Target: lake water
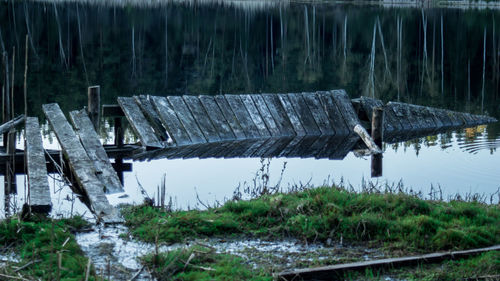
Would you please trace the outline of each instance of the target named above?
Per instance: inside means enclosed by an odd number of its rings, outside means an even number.
[[[500,120],[500,60],[499,11],[476,9],[389,7],[379,5],[358,5],[323,3],[299,3],[284,1],[197,1],[135,4],[131,2],[107,1],[104,5],[91,0],[75,3],[58,3],[1,1],[0,6],[0,49],[12,54],[12,47],[16,49],[15,70],[15,112],[25,112],[22,100],[25,38],[28,33],[29,56],[28,87],[28,113],[43,119],[41,104],[57,101],[65,112],[83,107],[87,101],[86,87],[100,84],[102,104],[115,104],[116,97],[143,94],[166,95],[240,93],[278,93],[312,91],[342,88],[353,98],[365,95],[388,101],[399,101],[493,116]],[[290,159],[271,159],[268,165],[270,178],[269,185],[280,183],[280,187],[317,185],[343,182],[359,190],[370,181],[380,186],[404,184],[405,189],[427,193],[433,188],[441,188],[445,199],[454,194],[480,193],[493,194],[500,186],[500,158],[496,150],[500,145],[500,127],[498,123],[400,143],[385,145],[383,177],[370,179],[370,159],[350,153],[342,160]],[[132,202],[139,203],[143,200],[138,181],[153,198],[163,174],[166,174],[166,191],[178,208],[203,207],[197,197],[207,205],[232,197],[235,188],[262,184],[261,174],[256,174],[268,160],[247,158],[243,159],[216,159],[160,160],[133,163],[133,171],[124,175],[126,199],[122,194],[108,195],[113,203]],[[70,209],[66,199],[70,193],[67,186],[53,195],[55,213],[67,213]],[[45,144],[49,147],[58,148],[54,136],[44,127]],[[23,201],[23,177],[18,176],[19,204]],[[108,128],[101,131],[103,142],[111,141]],[[78,201],[74,207],[79,213],[85,210]],[[57,180],[50,180],[54,189],[60,185]],[[135,137],[127,135],[129,142]]]

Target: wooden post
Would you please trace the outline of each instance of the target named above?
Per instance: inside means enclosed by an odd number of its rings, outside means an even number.
[[[87,111],[97,133],[99,133],[100,111],[100,86],[92,86],[88,88],[88,102]]]
[[[115,144],[117,148],[123,147],[124,141],[124,135],[122,123],[122,118],[120,117],[114,117],[114,122]],[[123,167],[123,158],[115,158],[115,169],[119,179],[122,185],[124,184],[124,175],[122,165]]]
[[[16,141],[16,129],[11,129],[7,134],[7,142],[6,151],[9,156],[9,160],[6,163],[6,170],[4,183],[5,189],[5,195],[10,194],[17,193],[16,181],[15,170],[15,163]]]
[[[384,119],[384,110],[382,106],[373,108],[372,116],[371,135],[376,145],[382,149]],[[382,171],[383,163],[382,159],[383,155],[381,154],[374,154],[371,158],[371,177],[378,177],[382,176]]]

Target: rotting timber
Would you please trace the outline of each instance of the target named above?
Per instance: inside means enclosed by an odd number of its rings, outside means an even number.
[[[402,103],[390,102],[384,105],[380,100],[363,97],[352,101],[344,90],[322,91],[312,93],[176,96],[150,96],[118,97],[118,105],[100,105],[100,87],[90,87],[89,92],[89,105],[87,110],[71,111],[72,127],[57,104],[42,105],[44,112],[60,143],[70,178],[74,180],[72,187],[100,220],[106,223],[121,222],[117,212],[107,201],[105,193],[122,191],[122,172],[130,169],[130,164],[123,163],[123,159],[146,160],[162,158],[200,158],[265,157],[289,157],[342,159],[353,149],[363,149],[374,157],[372,163],[381,163],[381,141],[394,142],[442,132],[451,129],[474,126],[498,121],[490,117]],[[50,197],[45,173],[54,172],[61,151],[45,150],[40,145],[40,135],[35,133],[38,121],[29,117],[26,123],[27,153],[22,151],[0,154],[0,161],[12,163],[15,173],[28,168],[29,184],[30,211],[45,213],[50,210]],[[115,117],[115,145],[102,145],[96,132],[101,117]],[[139,140],[139,144],[123,144],[122,118],[127,120]],[[24,116],[0,126],[10,130],[24,121]],[[115,158],[115,163],[111,164],[109,158]],[[376,126],[365,125],[373,121]],[[367,129],[372,129],[372,135],[368,134]],[[372,172],[376,176],[382,172]]]

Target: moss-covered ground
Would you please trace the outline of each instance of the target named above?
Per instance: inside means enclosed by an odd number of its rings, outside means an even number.
[[[483,247],[500,243],[500,205],[489,205],[477,202],[454,201],[450,202],[424,200],[415,196],[401,193],[357,193],[334,187],[322,187],[293,193],[266,195],[247,201],[228,201],[222,207],[205,210],[177,211],[171,212],[149,206],[126,206],[122,211],[132,236],[140,240],[158,244],[179,242],[202,237],[257,237],[265,239],[280,239],[291,237],[307,242],[320,242],[343,241],[379,248],[393,256]],[[211,253],[205,260],[204,255],[194,255],[200,259],[198,267],[190,267],[187,261],[193,248],[180,251],[147,256],[143,261],[161,277],[167,272],[172,279],[183,280],[209,279],[226,280],[246,280],[244,270],[238,270],[238,276],[223,268],[241,258],[225,255],[215,259]],[[453,280],[456,276],[471,277],[500,273],[498,251],[462,261],[451,261],[438,265],[428,265],[394,271],[354,273],[346,279],[371,278],[376,279],[389,275],[404,279]],[[258,280],[266,275],[262,272],[253,270],[252,276]],[[173,256],[183,256],[174,267]],[[216,269],[213,272],[199,267]],[[271,276],[271,272],[266,270],[267,276]]]
[[[14,217],[0,221],[0,248],[3,253],[9,252],[14,253],[18,256],[18,262],[8,262],[0,265],[0,280],[82,280],[86,274],[87,270],[88,258],[86,258],[76,242],[73,232],[79,230],[88,226],[88,222],[78,216],[68,219],[53,220],[45,218],[38,218],[34,217],[29,221],[22,221]],[[93,268],[90,267],[88,280],[96,280]]]

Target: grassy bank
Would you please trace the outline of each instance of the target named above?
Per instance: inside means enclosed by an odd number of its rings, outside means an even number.
[[[83,280],[86,273],[88,260],[79,247],[72,232],[79,230],[88,226],[88,223],[82,218],[77,216],[70,219],[52,220],[44,218],[34,218],[30,221],[21,221],[16,218],[10,218],[0,222],[0,248],[2,253],[15,253],[18,258],[19,262],[8,262],[2,266],[0,263],[0,280]],[[96,276],[89,276],[89,280],[96,280]],[[94,274],[93,268],[91,267],[89,273]]]
[[[500,243],[500,209],[498,205],[489,205],[473,202],[452,201],[454,202],[429,201],[405,194],[356,193],[333,187],[323,187],[287,194],[266,195],[250,201],[229,201],[221,207],[202,211],[195,210],[169,212],[148,206],[129,206],[122,210],[131,234],[136,238],[143,241],[168,243],[181,242],[185,239],[204,237],[252,236],[271,239],[291,237],[310,242],[342,241],[382,245],[388,249],[414,253],[441,250],[476,248]]]

